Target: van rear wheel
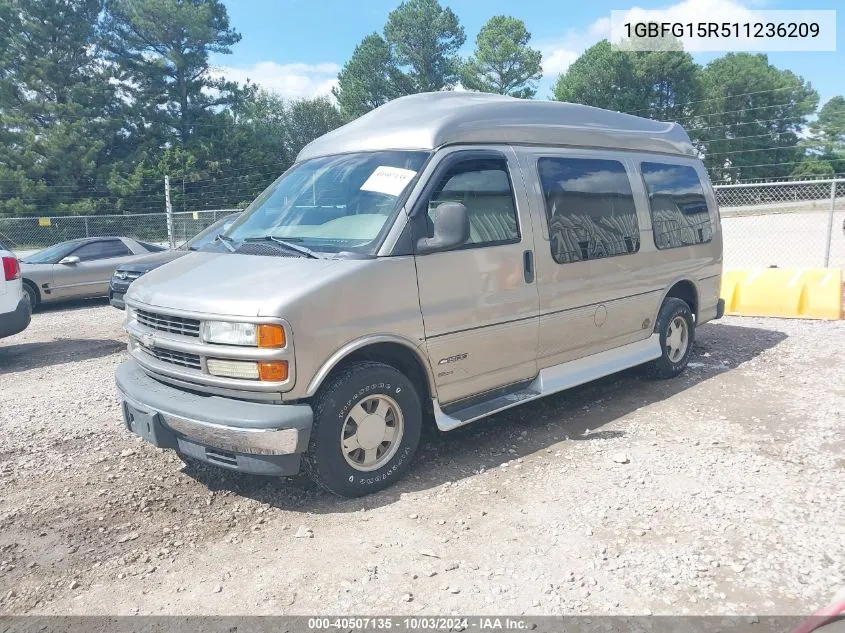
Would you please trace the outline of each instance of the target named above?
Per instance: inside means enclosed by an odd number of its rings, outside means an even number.
[[[347,364],[321,388],[314,403],[314,418],[308,450],[303,457],[304,470],[319,486],[341,497],[358,497],[384,489],[397,481],[408,468],[418,445],[422,423],[422,413],[419,397],[413,384],[406,376],[393,367],[382,363],[366,361]]]
[[[692,351],[695,335],[695,322],[689,305],[681,299],[670,297],[665,300],[660,310],[654,332],[659,334],[662,353],[660,357],[644,365],[645,373],[651,377],[665,379],[677,376],[686,368]]]

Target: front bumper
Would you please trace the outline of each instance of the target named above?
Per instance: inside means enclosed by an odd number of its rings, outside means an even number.
[[[125,309],[125,304],[124,297],[129,288],[131,282],[116,281],[113,278],[110,283],[108,296],[110,304],[114,307],[123,310]]]
[[[300,454],[307,449],[313,418],[312,408],[306,404],[269,404],[196,394],[164,384],[152,378],[133,359],[120,364],[116,374],[117,387],[123,399],[123,416],[128,429],[160,448],[171,448],[201,461],[226,468],[251,473],[282,476],[295,474],[299,469]]]
[[[110,305],[116,308],[121,310],[125,310],[125,303],[124,299],[125,293],[121,293],[110,289],[108,296]]]
[[[31,309],[28,301],[25,296],[19,302],[15,310],[11,312],[0,314],[0,338],[13,335],[23,331],[27,328],[31,321]]]

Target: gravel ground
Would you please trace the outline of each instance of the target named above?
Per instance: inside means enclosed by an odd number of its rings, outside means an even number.
[[[428,432],[410,474],[396,487],[362,500],[341,500],[320,492],[301,478],[278,481],[183,465],[173,453],[158,451],[123,430],[113,383],[114,369],[124,357],[122,314],[99,301],[38,312],[27,332],[0,342],[0,613],[7,614],[398,614],[423,613],[552,614],[577,613],[801,614],[824,604],[845,581],[845,380],[845,323],[730,318],[701,328],[690,368],[678,379],[650,383],[629,371],[446,434]]]

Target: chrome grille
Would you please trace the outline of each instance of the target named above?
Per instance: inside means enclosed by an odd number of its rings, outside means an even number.
[[[201,363],[199,355],[179,351],[155,347],[149,347],[141,345],[141,348],[144,352],[160,361],[199,370],[201,369]]]
[[[138,309],[135,316],[138,323],[143,326],[160,331],[194,337],[198,337],[200,329],[200,320],[169,315],[151,312]]]

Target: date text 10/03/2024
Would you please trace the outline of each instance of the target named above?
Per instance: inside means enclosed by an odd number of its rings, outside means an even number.
[[[388,630],[395,629],[399,631],[497,631],[501,630],[524,631],[530,631],[536,627],[525,619],[505,617],[478,617],[472,618],[450,617],[346,617],[334,618],[328,617],[308,618],[308,630]]]

